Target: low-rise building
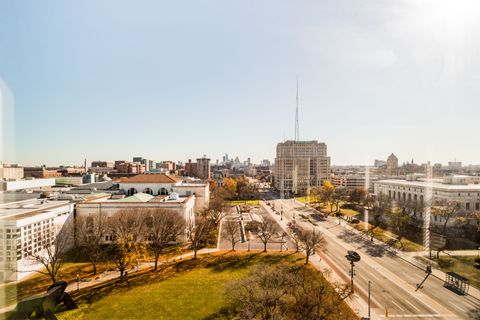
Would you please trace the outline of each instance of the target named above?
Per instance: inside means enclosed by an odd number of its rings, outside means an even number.
[[[164,174],[144,174],[142,175],[138,175],[119,182],[119,189],[124,191],[123,192],[128,196],[138,193],[144,193],[152,195],[167,195],[174,191],[182,196],[195,195],[195,208],[197,212],[209,205],[209,183],[197,182],[191,183],[183,181],[180,177]]]
[[[23,167],[16,164],[9,165],[5,164],[0,164],[0,180],[20,180],[24,178],[24,169]]]
[[[51,178],[61,176],[61,173],[57,171],[59,169],[57,168],[48,168],[45,166],[42,166],[38,167],[24,167],[24,177],[27,178]]]
[[[107,217],[111,217],[122,210],[127,209],[141,210],[144,209],[166,209],[178,212],[180,216],[184,217],[187,226],[191,225],[195,223],[195,195],[191,195],[183,197],[173,192],[168,195],[159,195],[155,196],[145,193],[137,193],[128,197],[120,198],[109,195],[100,195],[79,203],[76,206],[76,216],[92,216],[101,214],[105,214]],[[108,233],[105,237],[105,242],[108,243],[113,238]],[[187,235],[188,228],[186,228],[184,237],[188,236]]]
[[[335,175],[331,177],[331,179],[332,184],[336,187],[345,187],[349,189],[361,188],[365,188],[366,186],[366,179],[365,175]]]
[[[11,181],[0,181],[0,192],[8,191],[25,190],[39,190],[43,188],[47,188],[55,185],[55,178],[44,178],[42,179],[30,179]]]
[[[427,193],[431,194],[432,203],[437,200],[454,201],[459,202],[460,206],[459,210],[466,213],[480,210],[480,185],[474,176],[472,179],[463,177],[448,177],[441,179],[435,179],[427,180],[421,175],[410,175],[407,180],[398,180],[394,179],[378,181],[374,183],[375,194],[378,195],[381,193],[388,196],[391,200],[401,202],[409,202],[421,205],[425,204],[428,198]],[[435,219],[433,222],[441,223],[441,220]],[[454,183],[460,181],[464,184]],[[475,183],[465,183],[473,181]]]

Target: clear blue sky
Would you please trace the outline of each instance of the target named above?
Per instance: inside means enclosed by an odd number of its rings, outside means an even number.
[[[136,155],[159,160],[185,160],[204,155],[216,159],[226,152],[231,156],[250,157],[256,161],[274,158],[276,142],[294,135],[295,81],[297,74],[300,82],[300,139],[326,141],[333,164],[370,163],[376,158],[384,160],[392,151],[403,161],[413,158],[418,162],[432,161],[445,163],[456,158],[466,163],[480,163],[480,1],[421,0],[397,1],[376,0],[368,1],[193,1],[6,1],[0,2],[0,77],[11,90],[14,100],[16,161],[25,164],[79,164],[85,159],[128,159]]]

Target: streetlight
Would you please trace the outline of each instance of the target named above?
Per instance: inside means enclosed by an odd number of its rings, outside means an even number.
[[[371,315],[371,282],[369,279],[368,284],[368,319],[370,319]]]
[[[285,231],[284,233],[283,231],[281,238],[280,248],[280,252],[282,252],[283,246],[285,241],[284,239],[286,235]]]
[[[350,251],[347,251],[346,259],[350,262],[351,267],[351,271],[349,272],[351,277],[351,291],[353,294],[354,290],[354,283],[353,281],[355,273],[354,266],[356,265],[353,263],[361,261],[360,260],[360,256],[357,252],[348,250]]]
[[[283,205],[281,205],[281,211],[280,213],[281,217],[282,222],[283,220]]]

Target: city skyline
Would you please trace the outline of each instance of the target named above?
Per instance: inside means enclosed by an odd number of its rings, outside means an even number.
[[[13,139],[16,157],[4,161],[25,164],[80,164],[83,159],[128,159],[135,155],[160,160],[187,160],[207,153],[214,161],[226,152],[257,163],[263,159],[273,160],[277,143],[294,137],[296,77],[299,79],[299,104],[300,140],[316,140],[326,143],[334,165],[353,164],[371,164],[376,159],[384,159],[393,151],[401,161],[414,158],[417,163],[459,161],[465,164],[477,164],[480,154],[476,147],[480,69],[478,16],[480,5],[470,0],[454,5],[447,1],[401,2],[392,3],[336,1],[305,3],[301,6],[268,2],[254,7],[210,1],[185,8],[180,5],[145,2],[140,6],[114,2],[46,5],[33,2],[27,7],[13,3],[3,6],[0,18],[2,41],[0,45],[0,77],[12,92],[15,128],[3,135],[2,140]]]

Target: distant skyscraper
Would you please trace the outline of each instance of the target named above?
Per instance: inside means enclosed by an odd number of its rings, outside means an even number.
[[[277,146],[275,164],[274,179],[275,187],[283,194],[291,195],[292,194],[305,194],[311,186],[321,186],[324,180],[329,178],[330,172],[330,157],[327,156],[327,147],[325,143],[320,143],[316,140],[312,141],[289,141],[278,143]]]

